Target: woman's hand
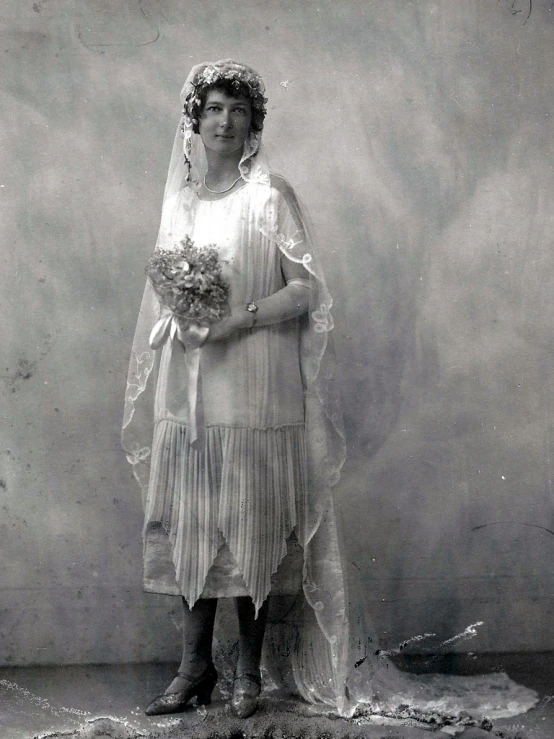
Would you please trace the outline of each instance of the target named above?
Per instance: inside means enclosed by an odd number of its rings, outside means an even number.
[[[229,316],[221,320],[210,325],[208,335],[203,343],[209,343],[226,339],[238,330],[251,327],[253,321],[252,314],[244,308],[233,308]],[[178,324],[177,333],[178,338],[185,346],[187,343],[187,336],[189,329],[187,322],[181,322],[177,319]]]
[[[250,328],[253,321],[252,314],[247,311],[246,308],[233,308],[229,316],[215,323],[211,324],[208,336],[205,343],[209,343],[226,339],[238,330]]]

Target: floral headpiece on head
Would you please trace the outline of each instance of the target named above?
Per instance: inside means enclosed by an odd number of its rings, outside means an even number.
[[[212,63],[205,63],[195,66],[191,71],[181,92],[181,99],[183,103],[183,110],[180,127],[184,139],[183,148],[188,179],[190,175],[193,132],[198,134],[198,126],[203,104],[202,94],[206,89],[220,82],[229,82],[238,95],[243,95],[250,100],[252,107],[252,121],[250,134],[246,142],[241,167],[241,171],[247,168],[247,163],[258,151],[266,110],[265,86],[259,74],[252,68],[229,59],[225,59]]]
[[[254,115],[253,126],[254,130],[261,130],[266,112],[265,105],[268,99],[264,97],[265,87],[261,78],[255,71],[248,67],[228,60],[224,60],[213,64],[199,65],[200,69],[196,73],[190,83],[191,88],[188,92],[184,101],[183,116],[183,131],[189,121],[193,127],[197,126],[202,106],[201,91],[220,82],[229,82],[238,94],[243,94],[250,99]]]

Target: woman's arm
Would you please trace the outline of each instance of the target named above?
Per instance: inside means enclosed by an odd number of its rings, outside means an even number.
[[[270,325],[294,318],[307,312],[309,308],[310,288],[309,273],[303,265],[294,262],[282,255],[281,260],[281,269],[287,284],[277,292],[257,302],[258,310],[255,316],[255,322],[257,326],[265,326]],[[246,324],[247,329],[252,325],[254,314],[246,311],[249,315],[249,319]],[[246,310],[242,305],[240,311]]]
[[[230,315],[221,321],[211,325],[209,333],[205,343],[225,339],[237,330],[251,328],[255,320],[256,326],[267,326],[291,319],[307,312],[309,308],[310,292],[309,273],[303,265],[293,262],[283,255],[281,261],[281,267],[287,284],[272,295],[257,301],[258,310],[255,314],[248,311],[245,305],[232,308]]]

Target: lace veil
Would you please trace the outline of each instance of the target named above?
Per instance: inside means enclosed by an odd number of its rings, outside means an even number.
[[[287,259],[304,265],[310,276],[311,302],[308,314],[301,321],[301,368],[305,391],[306,449],[308,473],[308,494],[305,510],[301,513],[297,536],[304,551],[303,596],[286,603],[272,598],[266,641],[266,664],[272,677],[283,683],[293,677],[296,690],[309,702],[326,706],[344,716],[352,716],[358,706],[369,705],[372,710],[395,710],[402,703],[410,702],[424,708],[454,713],[468,709],[468,697],[475,688],[486,694],[486,688],[454,678],[427,681],[398,671],[388,660],[375,656],[376,646],[363,601],[354,608],[348,601],[334,497],[346,453],[337,379],[337,369],[330,334],[333,328],[332,301],[317,259],[307,219],[291,187],[282,179],[271,174],[259,132],[250,132],[238,167],[254,198],[266,205],[264,235],[273,241]],[[158,353],[150,348],[148,338],[160,312],[157,298],[148,283],[145,288],[132,348],[125,400],[122,441],[145,501],[148,488],[153,420],[153,400]],[[196,65],[190,73],[180,94],[185,111],[176,132],[164,195],[161,223],[156,248],[166,246],[166,227],[175,197],[182,187],[198,188],[207,168],[201,137],[194,133],[190,107],[198,86],[224,78],[246,82],[265,102],[263,82],[254,70],[230,60]],[[511,715],[525,710],[535,702],[535,695],[496,675],[492,690],[497,705],[479,703],[483,712]],[[284,214],[269,207],[271,187],[281,188],[288,213],[296,227],[296,233],[284,233],[280,228]],[[501,711],[511,700],[512,714]],[[455,696],[449,703],[445,692]]]
[[[305,387],[307,452],[309,480],[308,499],[297,536],[304,549],[304,593],[309,612],[297,604],[289,613],[289,619],[276,618],[279,626],[268,631],[276,635],[282,626],[290,631],[290,639],[297,645],[307,637],[305,620],[319,632],[321,655],[325,655],[326,675],[321,674],[321,666],[304,664],[308,659],[308,648],[302,659],[297,655],[293,669],[298,689],[309,700],[322,700],[344,710],[346,645],[348,641],[346,597],[339,556],[338,539],[331,490],[338,479],[345,456],[345,445],[335,371],[335,361],[329,338],[333,324],[331,310],[332,301],[319,266],[302,210],[292,190],[282,178],[274,178],[270,170],[259,133],[251,132],[246,142],[239,167],[243,178],[251,187],[252,195],[262,203],[267,202],[264,235],[275,243],[287,259],[304,265],[311,278],[311,305],[301,329],[301,367]],[[148,282],[145,288],[134,338],[129,367],[122,434],[122,442],[145,499],[148,490],[150,449],[152,436],[153,390],[157,357],[147,341],[160,312],[158,301]],[[200,64],[193,68],[181,92],[185,113],[176,133],[164,196],[161,224],[156,249],[165,246],[165,224],[170,217],[173,199],[182,187],[198,188],[207,169],[201,137],[193,133],[192,119],[187,115],[187,102],[199,81],[208,82],[223,77],[253,81],[262,95],[264,90],[262,81],[252,69],[227,60],[212,64]],[[289,215],[296,225],[297,233],[284,235],[279,228],[283,214],[270,209],[269,202],[272,185],[282,189]],[[308,670],[312,673],[308,681],[303,676]],[[329,686],[328,668],[331,672],[332,687]]]

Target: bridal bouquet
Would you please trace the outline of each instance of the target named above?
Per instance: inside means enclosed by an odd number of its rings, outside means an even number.
[[[155,251],[147,264],[146,273],[165,310],[151,332],[149,342],[152,349],[157,349],[176,333],[185,347],[185,360],[188,374],[187,393],[189,412],[189,433],[192,447],[202,450],[205,439],[204,421],[200,387],[200,348],[206,339],[210,324],[224,318],[229,312],[228,301],[229,287],[222,277],[222,267],[217,250],[213,247],[197,248],[188,236],[176,249]],[[187,329],[182,335],[178,332],[183,328]]]
[[[161,302],[181,324],[193,324],[206,327],[229,314],[228,301],[229,287],[222,277],[222,267],[217,250],[212,247],[199,248],[195,246],[190,238],[186,237],[175,250],[159,250],[154,253],[147,264],[146,273]]]

